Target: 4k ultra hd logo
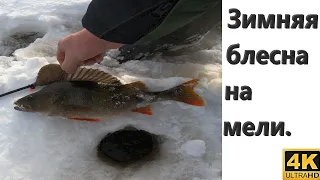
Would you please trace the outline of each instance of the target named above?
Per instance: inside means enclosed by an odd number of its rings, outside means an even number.
[[[320,148],[318,149],[284,149],[283,152],[283,180],[320,180]]]

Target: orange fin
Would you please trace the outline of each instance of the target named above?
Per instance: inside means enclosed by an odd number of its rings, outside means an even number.
[[[198,79],[194,79],[180,85],[168,91],[173,92],[175,93],[172,93],[176,96],[174,100],[188,104],[196,106],[204,106],[205,104],[204,100],[194,91],[194,89],[197,85],[199,80]]]
[[[147,107],[142,107],[135,109],[132,110],[132,112],[137,112],[142,114],[151,115],[152,115],[152,113],[151,106],[149,105],[145,106]]]
[[[100,120],[101,119],[87,118],[75,117],[71,117],[67,119],[72,120],[77,120],[84,121],[95,122],[99,122]]]
[[[180,85],[181,86],[187,86],[193,89],[198,85],[199,80],[198,79],[194,79],[189,81],[188,81]]]

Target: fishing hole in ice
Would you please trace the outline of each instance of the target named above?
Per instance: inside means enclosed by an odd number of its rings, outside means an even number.
[[[33,31],[31,32],[18,32],[10,34],[4,37],[0,40],[0,56],[12,56],[15,51],[15,50],[23,48],[25,48],[35,41],[36,39],[41,38],[46,34],[42,32]]]
[[[115,164],[123,166],[129,165],[133,163],[144,161],[149,161],[153,160],[155,156],[159,156],[159,151],[160,137],[154,134],[148,132],[144,130],[140,130],[130,125],[119,130],[109,133],[105,136],[102,139],[98,145],[97,150],[98,156],[101,160],[111,164]]]

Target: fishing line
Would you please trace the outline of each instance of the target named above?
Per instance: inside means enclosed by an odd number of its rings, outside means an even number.
[[[28,85],[24,87],[22,87],[18,89],[12,91],[2,94],[0,94],[0,97],[3,97],[10,94],[23,90],[29,88],[34,89],[35,87],[35,85],[33,84],[29,84],[31,85]]]

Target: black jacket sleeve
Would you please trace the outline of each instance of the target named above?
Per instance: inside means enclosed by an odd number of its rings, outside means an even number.
[[[168,9],[164,12],[158,13],[158,10],[169,3],[176,2],[179,0],[93,0],[90,4],[85,15],[82,20],[82,24],[84,28],[98,37],[108,41],[113,42],[125,44],[132,44],[151,31],[162,22],[165,16],[169,13]]]

